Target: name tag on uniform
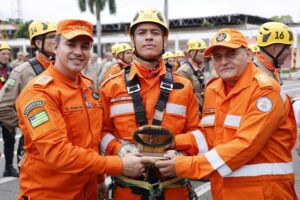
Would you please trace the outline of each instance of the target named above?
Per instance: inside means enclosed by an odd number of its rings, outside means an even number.
[[[203,108],[203,112],[202,110],[203,114],[208,114],[215,113],[216,109],[214,108]]]

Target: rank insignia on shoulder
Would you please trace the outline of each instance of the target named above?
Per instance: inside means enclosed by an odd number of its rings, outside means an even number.
[[[262,82],[263,83],[269,82],[270,80],[268,75],[262,74],[258,74],[260,75],[257,75],[258,80]]]
[[[34,82],[37,84],[41,85],[45,85],[50,82],[53,78],[51,76],[45,75],[40,77]]]
[[[16,80],[14,78],[10,77],[9,78],[7,81],[7,83],[8,85],[13,87],[15,84]]]
[[[26,116],[30,113],[29,112],[35,108],[44,106],[44,101],[42,100],[35,100],[28,104],[24,110],[23,114]]]

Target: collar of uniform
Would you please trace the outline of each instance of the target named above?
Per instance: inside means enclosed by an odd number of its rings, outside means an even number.
[[[141,67],[141,64],[139,63],[135,60],[131,63],[131,68],[129,76],[129,80],[132,80],[136,74],[137,75],[140,77],[143,77],[140,71],[139,72],[139,67]],[[162,65],[165,66],[165,63],[162,59],[161,62],[160,61],[159,66],[161,69],[157,75],[157,76],[161,76],[165,74],[166,72],[166,68],[164,67],[162,67]]]
[[[122,67],[126,67],[130,64],[124,62],[123,60],[119,59],[118,58],[118,63],[116,64],[122,64],[124,66]]]
[[[38,54],[34,57],[37,59],[44,69],[47,69],[52,62],[51,61],[51,60],[45,57],[40,54]]]
[[[274,65],[271,61],[266,58],[266,56],[263,56],[265,55],[259,52],[254,56],[268,69],[268,70],[273,71],[275,70],[275,66]]]
[[[256,68],[253,62],[249,62],[244,72],[241,77],[228,94],[226,98],[230,98],[233,95],[238,93],[245,88],[249,87],[251,85],[255,72]],[[217,93],[218,93],[225,97],[225,85],[224,81],[220,78],[219,79],[215,85],[213,85],[213,87]]]
[[[58,80],[59,80],[64,83],[74,88],[77,88],[81,86],[82,84],[82,77],[79,73],[79,84],[78,84],[71,80],[67,78],[62,74],[54,67],[52,63],[51,63],[48,68],[49,73]]]

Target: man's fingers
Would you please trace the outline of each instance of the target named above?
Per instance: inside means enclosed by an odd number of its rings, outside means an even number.
[[[141,163],[146,164],[155,164],[155,160],[151,159],[152,158],[142,157],[141,162]]]
[[[157,161],[155,164],[156,167],[158,168],[162,168],[168,166],[168,162],[170,161],[167,160],[165,161]]]
[[[138,157],[142,157],[144,155],[142,153],[138,152],[134,152],[131,154]]]

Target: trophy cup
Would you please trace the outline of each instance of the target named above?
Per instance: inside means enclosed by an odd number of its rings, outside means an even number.
[[[171,132],[167,129],[163,127],[154,125],[146,125],[140,127],[134,132],[133,137],[137,145],[140,150],[140,152],[144,154],[144,156],[145,156],[155,160],[153,161],[164,159],[168,159],[163,156],[165,152],[165,149],[174,141],[174,137]]]

